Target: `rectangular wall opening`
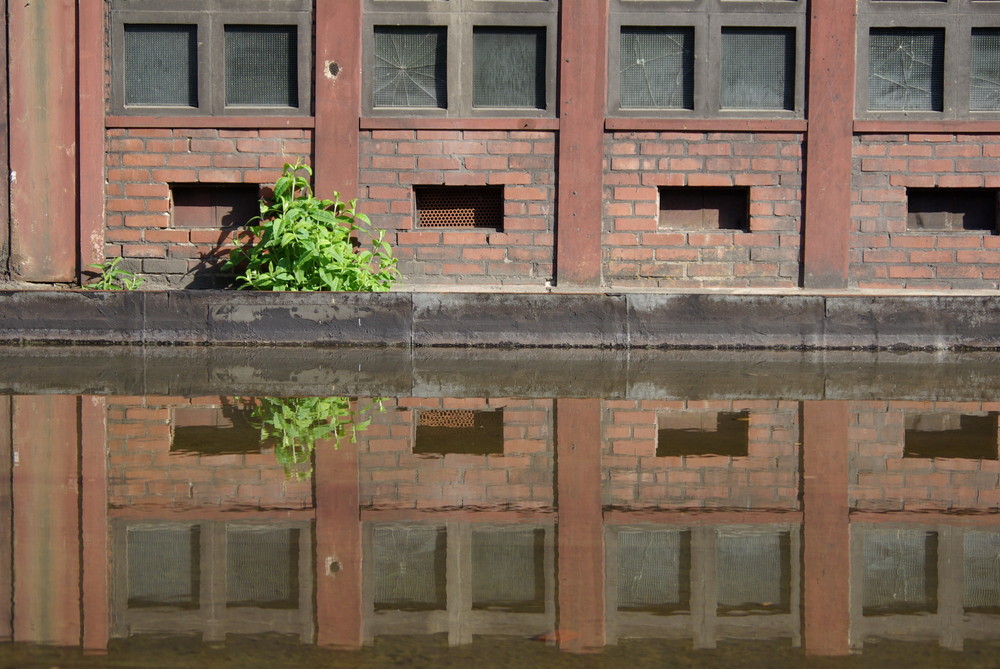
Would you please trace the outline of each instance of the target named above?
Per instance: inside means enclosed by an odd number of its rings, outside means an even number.
[[[257,184],[171,184],[172,220],[174,227],[223,228],[233,228],[245,225],[252,218],[260,215],[260,190]]]
[[[997,235],[997,198],[1000,193],[997,189],[929,188],[907,188],[907,229],[941,232],[958,231],[986,231]]]
[[[937,412],[939,413],[907,413],[905,419],[905,433],[904,458],[952,458],[998,460],[998,414],[973,415]]]
[[[503,453],[503,409],[491,411],[457,410],[423,410],[418,413],[413,453],[442,455],[451,454],[498,455]]]
[[[683,230],[724,230],[749,231],[749,188],[743,187],[660,187],[659,192],[659,225],[660,229]]]
[[[498,231],[503,229],[503,215],[504,211],[503,188],[499,186],[417,186],[414,190],[416,210],[415,222],[417,228],[490,228]]]
[[[680,411],[658,414],[657,446],[656,455],[660,457],[719,455],[734,457],[744,457],[748,455],[749,411],[732,412]]]

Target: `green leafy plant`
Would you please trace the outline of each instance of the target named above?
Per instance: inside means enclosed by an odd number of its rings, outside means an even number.
[[[260,216],[253,219],[248,227],[250,238],[246,244],[233,250],[222,270],[236,269],[239,273],[236,279],[239,288],[280,291],[353,291],[376,292],[389,290],[399,277],[391,247],[385,240],[385,231],[373,229],[368,218],[356,210],[356,200],[342,202],[335,191],[331,200],[314,197],[309,181],[312,171],[306,164],[285,164],[281,177],[275,183],[273,201],[261,200]]]
[[[137,275],[120,266],[123,257],[117,257],[104,263],[87,265],[96,270],[101,273],[93,282],[83,285],[83,288],[91,290],[134,290],[140,287],[144,281],[143,277]]]
[[[260,431],[260,441],[273,443],[277,460],[284,466],[286,474],[305,477],[311,474],[311,469],[303,472],[299,466],[310,461],[318,440],[331,440],[336,449],[345,437],[352,443],[356,442],[357,433],[366,430],[371,422],[370,418],[358,420],[374,407],[383,410],[381,399],[377,398],[363,405],[352,409],[350,397],[261,397],[247,400],[250,424]]]

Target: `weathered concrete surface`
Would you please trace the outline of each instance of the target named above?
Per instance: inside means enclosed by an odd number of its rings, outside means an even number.
[[[882,351],[575,349],[483,349],[375,347],[356,348],[199,346],[195,347],[134,346],[0,346],[0,394],[184,395],[476,397],[589,397],[663,400],[796,399],[989,401],[1000,399],[1000,351],[894,353]]]
[[[680,348],[929,349],[1000,349],[1000,295],[897,295],[581,293],[281,293],[222,291],[45,291],[0,291],[0,342],[135,344],[183,345],[188,344],[408,347],[585,348]]]

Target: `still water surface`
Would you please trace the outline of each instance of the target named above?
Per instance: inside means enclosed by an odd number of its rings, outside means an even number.
[[[593,353],[510,354],[443,353],[432,359],[380,360],[376,353],[278,352],[278,363],[248,353],[239,363],[87,352],[8,352],[7,394],[0,398],[0,623],[0,667],[414,666],[733,667],[1000,666],[999,363],[996,357],[685,353],[588,359]],[[58,370],[82,367],[71,379]]]

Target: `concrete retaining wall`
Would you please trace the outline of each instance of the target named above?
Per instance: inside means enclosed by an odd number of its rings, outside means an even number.
[[[182,345],[188,344],[366,346],[677,348],[841,348],[1000,349],[1000,295],[966,296],[774,295],[606,293],[597,294],[425,293],[278,293],[219,291],[109,292],[91,291],[0,291],[0,343],[96,343]]]

